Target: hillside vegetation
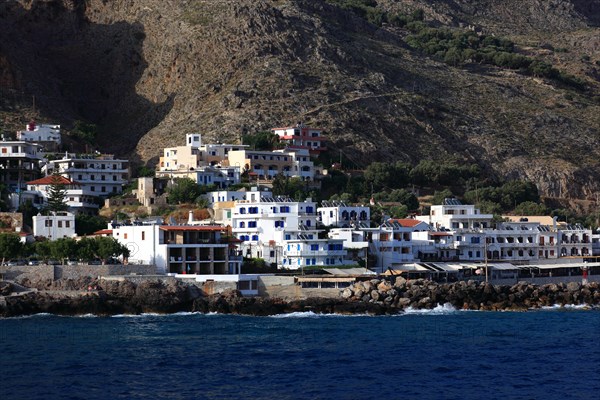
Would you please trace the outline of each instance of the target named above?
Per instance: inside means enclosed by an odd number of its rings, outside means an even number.
[[[0,122],[5,130],[14,130],[30,117],[59,122],[68,127],[77,120],[95,124],[99,130],[97,137],[100,148],[146,163],[155,162],[162,146],[182,144],[185,132],[201,132],[204,140],[238,141],[247,134],[299,121],[326,129],[333,155],[342,153],[347,167],[362,168],[374,161],[402,162],[415,166],[423,159],[446,160],[475,166],[491,177],[535,182],[541,196],[562,201],[581,199],[589,209],[596,206],[600,177],[599,158],[600,101],[598,95],[600,71],[600,0],[442,0],[242,0],[238,1],[168,0],[64,0],[20,1],[0,3]]]

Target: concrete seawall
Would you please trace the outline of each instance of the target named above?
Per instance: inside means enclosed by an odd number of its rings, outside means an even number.
[[[139,275],[151,275],[156,274],[156,267],[148,265],[140,265],[136,264],[124,265],[115,264],[107,265],[96,265],[80,264],[78,265],[57,265],[15,266],[4,266],[0,267],[0,274],[7,280],[21,280],[26,278],[30,280],[63,279],[78,279],[82,277],[115,276],[121,276],[134,274]]]

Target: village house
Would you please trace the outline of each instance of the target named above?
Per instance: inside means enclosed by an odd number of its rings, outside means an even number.
[[[158,224],[132,224],[128,225],[111,225],[112,236],[131,251],[128,262],[155,265],[158,273],[191,274],[239,274],[242,260],[231,241],[226,236],[227,229],[221,226],[162,225]]]
[[[122,159],[115,159],[113,155],[97,155],[91,154],[85,155],[81,155],[65,153],[64,157],[60,159],[48,161],[46,168],[46,175],[51,175],[55,172],[79,184],[85,193],[90,193],[94,196],[101,197],[122,193],[122,188],[129,180],[130,175],[129,168],[129,161]]]
[[[8,141],[2,140],[0,143],[0,184],[3,184],[11,194],[9,196],[9,202],[12,208],[17,209],[20,203],[20,193],[26,189],[26,182],[30,181],[37,178],[41,175],[40,170],[40,164],[42,157],[40,145],[24,141]]]
[[[275,264],[282,268],[295,269],[313,266],[336,266],[352,264],[352,261],[347,259],[347,253],[343,248],[343,241],[319,237],[320,231],[317,227],[316,203],[308,199],[303,202],[296,202],[286,197],[263,197],[259,201],[243,200],[236,201],[231,217],[232,232],[239,239],[243,241],[241,248],[245,256],[263,258],[266,262]]]
[[[33,235],[36,237],[45,237],[50,240],[56,240],[62,238],[72,238],[76,237],[75,226],[75,216],[73,213],[65,212],[54,212],[50,215],[45,216],[41,215],[33,216]]]
[[[47,204],[49,189],[54,184],[61,185],[65,192],[65,203],[69,212],[76,214],[96,214],[99,207],[96,194],[92,192],[78,183],[59,175],[55,178],[54,176],[47,176],[33,181],[27,182],[27,190],[22,193],[21,200],[22,203],[29,199],[35,207],[39,209],[44,208]]]
[[[270,184],[277,174],[288,177],[297,177],[304,181],[313,182],[316,177],[315,167],[307,150],[282,150],[268,151],[246,150],[237,150],[228,152],[228,165],[238,167],[249,174],[251,184],[254,179],[256,183]]]
[[[361,205],[357,206],[349,205],[342,201],[322,201],[320,207],[316,209],[319,216],[319,220],[323,225],[328,226],[343,227],[347,228],[360,222],[370,225],[370,207]]]
[[[271,132],[279,136],[281,142],[291,149],[301,149],[308,150],[311,155],[317,155],[327,150],[327,148],[324,143],[326,139],[322,134],[322,130],[309,127],[300,122],[296,126],[273,128],[272,127]]]
[[[61,141],[61,130],[60,125],[52,124],[37,124],[34,120],[26,125],[26,129],[23,131],[17,131],[17,139],[23,141],[36,143],[42,146],[45,152],[60,150]]]

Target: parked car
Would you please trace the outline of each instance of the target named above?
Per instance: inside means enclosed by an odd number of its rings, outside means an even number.
[[[102,265],[102,261],[99,259],[96,259],[88,261],[88,265]]]
[[[71,260],[71,259],[66,261],[66,264],[70,266],[77,265],[78,263],[78,261],[76,260]]]
[[[30,261],[29,259],[28,265],[33,266],[39,265],[39,261],[35,259],[31,259]]]
[[[17,259],[18,260],[10,260],[5,263],[6,266],[23,266],[27,264],[25,260],[21,260]]]

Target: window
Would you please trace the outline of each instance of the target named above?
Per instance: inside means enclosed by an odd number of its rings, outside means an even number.
[[[245,222],[243,221],[242,220],[239,224],[239,228],[245,228]]]
[[[101,175],[101,180],[103,181],[107,180],[105,178],[105,175]]]
[[[312,251],[316,251],[320,249],[319,248],[318,244],[311,244],[310,246],[310,250]]]
[[[259,240],[258,235],[252,235],[252,241],[257,241]]]
[[[106,192],[106,187],[104,186],[101,187],[101,192]]]
[[[52,221],[53,220],[47,219],[49,220],[45,220],[45,227],[51,227],[53,226]]]
[[[66,228],[70,228],[70,221],[65,221],[65,226]]]
[[[291,240],[291,235],[290,234],[286,234],[285,236],[285,240]]]
[[[62,228],[62,221],[58,220],[60,221],[57,221],[57,226],[58,228]]]
[[[284,221],[275,221],[274,223],[276,228],[280,227],[283,228],[284,226]]]
[[[248,223],[248,227],[251,228],[256,228],[257,224],[257,222],[255,221],[249,221]]]
[[[90,175],[90,179],[93,180],[95,180],[95,176],[94,175]]]
[[[124,239],[127,239],[128,235],[127,233],[124,233]]]
[[[145,240],[145,231],[142,231],[141,234],[141,240]]]
[[[79,174],[77,179],[80,180],[82,180],[82,176],[83,175]]]
[[[96,187],[92,186],[90,187],[90,191],[95,192],[95,188]]]
[[[112,179],[113,177],[113,181],[116,181],[117,180],[117,176],[115,175],[113,175]]]

